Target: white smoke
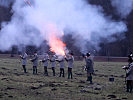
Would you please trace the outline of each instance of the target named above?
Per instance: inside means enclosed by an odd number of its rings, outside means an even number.
[[[91,41],[94,44],[98,44],[100,36],[101,37],[108,37],[113,34],[125,32],[127,30],[126,26],[124,22],[117,22],[111,19],[111,18],[104,15],[102,7],[89,4],[86,3],[85,0],[34,0],[34,2],[31,2],[31,7],[30,4],[26,3],[22,0],[16,0],[13,6],[13,10],[14,14],[12,17],[11,22],[5,23],[2,24],[2,29],[0,33],[0,49],[3,50],[7,50],[13,45],[18,45],[22,44],[26,45],[33,44],[39,46],[45,38],[49,43],[49,39],[52,33],[53,30],[57,36],[61,37],[62,36],[62,32],[66,29],[72,30],[74,34],[72,34],[76,39],[76,35],[77,36],[81,37],[82,41],[83,42],[78,42],[78,39],[77,42],[79,48],[86,49],[83,45],[87,42],[83,40]],[[33,0],[29,0],[27,1],[31,1]],[[91,37],[95,37],[95,39],[93,38]]]
[[[9,5],[15,0],[0,0],[0,6],[9,7]]]
[[[126,16],[130,14],[130,13],[133,9],[133,0],[111,0],[112,4],[116,9],[118,14],[122,15],[120,16],[124,18],[126,17]]]

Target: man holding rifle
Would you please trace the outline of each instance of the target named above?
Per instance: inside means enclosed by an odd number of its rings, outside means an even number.
[[[38,62],[38,56],[36,51],[35,51],[32,59],[29,60],[32,62],[33,62],[33,74],[37,74],[37,70]]]
[[[22,66],[25,74],[26,72],[27,74],[26,68],[27,62],[27,58],[28,54],[27,56],[26,52],[22,55],[20,55],[20,57],[22,60]]]
[[[94,71],[93,66],[94,65],[93,61],[90,56],[90,53],[87,53],[85,57],[86,66],[87,76],[87,81],[90,81],[90,84],[92,84],[92,75]]]
[[[126,84],[127,88],[126,92],[130,92],[131,93],[132,92],[133,84],[133,61],[130,57],[128,60],[129,65],[127,66],[121,67],[126,70]]]

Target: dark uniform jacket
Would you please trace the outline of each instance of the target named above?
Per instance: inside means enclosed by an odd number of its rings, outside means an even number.
[[[90,57],[86,57],[85,59],[86,63],[86,68],[88,73],[93,73],[94,71],[93,66],[93,62],[91,58]]]
[[[133,80],[133,63],[129,64],[129,66],[127,72],[127,76],[126,80]]]

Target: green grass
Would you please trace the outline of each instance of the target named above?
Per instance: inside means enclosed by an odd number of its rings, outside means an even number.
[[[43,66],[38,65],[38,75],[33,75],[32,72],[32,65],[29,61],[27,67],[28,73],[24,74],[19,60],[13,59],[0,59],[0,100],[109,100],[132,100],[133,98],[133,93],[126,93],[125,90],[125,78],[124,80],[125,73],[123,69],[121,69],[122,66],[127,64],[128,63],[106,62],[95,62],[95,67],[94,65],[95,71],[95,75],[93,75],[93,79],[94,85],[90,85],[87,81],[86,83],[86,73],[83,69],[84,63],[83,61],[75,61],[73,71],[73,79],[67,79],[67,67],[65,70],[65,78],[61,78],[57,76],[59,76],[59,69],[58,64],[57,62],[56,72],[56,76],[54,77],[52,76],[52,72],[50,68],[50,66],[48,70],[49,74],[49,76],[44,76],[43,73]],[[112,75],[114,76],[115,80],[114,82],[109,82],[109,77],[113,76]],[[114,98],[109,96],[112,95],[114,96]]]

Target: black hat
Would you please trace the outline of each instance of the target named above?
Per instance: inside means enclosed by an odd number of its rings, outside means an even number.
[[[34,53],[37,53],[37,51],[34,51]]]
[[[86,56],[89,57],[90,55],[90,53],[86,53]]]

